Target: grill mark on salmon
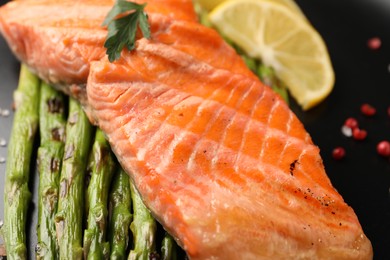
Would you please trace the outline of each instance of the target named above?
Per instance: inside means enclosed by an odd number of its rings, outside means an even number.
[[[156,132],[155,136],[156,134],[157,136],[161,134],[161,132]],[[202,128],[200,132],[207,133],[207,131],[204,131]],[[211,122],[209,119],[208,122]],[[175,109],[171,110],[174,111],[174,110]],[[153,136],[152,139],[153,141]],[[200,105],[199,107],[201,107]],[[227,119],[226,118],[226,120],[227,120]],[[261,127],[261,126],[260,125],[260,127]],[[169,161],[169,160],[168,159],[168,161]]]
[[[197,95],[195,96],[200,96],[205,93],[209,93],[215,91],[211,86],[209,90],[203,90],[199,88],[192,90],[196,92],[192,92],[190,93]],[[237,101],[233,103],[229,102],[231,98],[224,99],[226,100],[214,100],[214,101],[219,103],[223,102],[224,103],[230,107],[235,110],[236,103]],[[268,116],[268,111],[267,113],[268,108],[264,108],[262,107],[258,110],[262,112],[262,114],[261,118],[263,118],[267,119],[272,117],[273,116]],[[240,86],[240,81],[244,80],[242,78],[237,78],[237,80],[233,82],[231,83],[236,86]],[[240,96],[241,97],[246,94],[245,93],[245,89],[244,89],[237,94],[236,95],[237,100]],[[149,74],[143,77],[147,77],[149,81],[153,77],[153,71]],[[185,79],[184,74],[180,80],[185,81],[190,80],[186,78]],[[214,97],[210,94],[206,94],[208,95],[208,99],[212,99]],[[167,80],[170,81],[169,77],[165,72],[164,77],[166,76]],[[270,106],[266,103],[268,102],[264,102],[263,106],[269,107]],[[273,95],[268,90],[267,95]],[[232,94],[235,89],[236,91],[236,87],[233,87],[233,91],[231,92]],[[273,102],[270,98],[269,105]],[[137,64],[135,67],[140,67],[137,62]],[[258,90],[262,87],[258,85]],[[189,74],[191,74],[191,68],[188,70],[190,70]],[[133,60],[137,59],[135,56]],[[181,86],[182,83],[177,84]],[[244,112],[248,112],[245,109]],[[145,69],[143,67],[142,70],[144,70]],[[148,69],[146,68],[145,68],[146,71]],[[157,60],[156,63],[158,63]],[[240,112],[240,110],[237,111]],[[200,130],[203,131],[203,129]],[[200,108],[202,107],[201,105]]]
[[[185,123],[185,121],[177,119],[177,112],[175,111],[175,107],[173,107],[172,112],[168,115],[166,119],[162,124],[163,125],[167,123],[179,124],[184,126],[186,125],[185,131],[186,129],[187,131],[192,127],[194,127],[193,123],[194,121],[195,115],[199,113],[202,109],[206,103],[204,98],[200,104],[199,103],[198,109],[194,115],[193,116],[191,121],[187,123]],[[167,149],[167,151],[171,151],[174,146],[175,146],[174,143],[171,143],[171,149]],[[167,155],[169,156],[165,158],[168,163],[172,155]],[[155,135],[160,135],[161,133],[157,131]],[[187,119],[192,118],[187,115],[186,115],[186,117]],[[180,139],[180,135],[179,137],[174,138],[176,139]],[[186,111],[186,114],[189,112],[187,111]]]
[[[193,95],[198,99],[195,103],[207,110],[209,115],[197,132],[188,126],[196,123],[196,119],[184,120],[181,125],[176,119],[178,111],[173,105],[168,109],[171,113],[162,118],[161,125],[153,128],[154,136],[159,138],[160,146],[133,144],[144,149],[143,158],[148,159],[147,165],[156,171],[153,178],[161,178],[171,184],[180,185],[180,190],[172,188],[178,195],[164,195],[182,199],[174,205],[184,207],[183,200],[192,200],[211,201],[205,209],[211,216],[212,224],[207,221],[210,230],[198,235],[193,227],[199,208],[180,211],[181,222],[191,223],[180,227],[180,233],[173,223],[163,222],[168,229],[179,237],[182,245],[193,258],[201,258],[202,253],[194,249],[194,244],[200,246],[205,236],[217,244],[221,242],[211,234],[222,228],[231,227],[222,216],[226,214],[238,215],[244,219],[249,217],[222,207],[218,201],[229,201],[224,191],[232,189],[247,195],[258,189],[259,201],[241,202],[260,211],[254,214],[265,219],[271,219],[280,213],[284,218],[274,220],[275,226],[262,227],[262,231],[255,232],[257,239],[267,241],[268,232],[276,238],[287,232],[292,244],[300,240],[311,241],[311,233],[296,234],[296,226],[284,221],[293,217],[296,210],[305,215],[299,227],[314,227],[317,233],[313,241],[321,252],[321,247],[317,240],[320,236],[322,241],[331,244],[331,240],[337,232],[339,223],[329,224],[330,220],[343,222],[347,226],[354,227],[358,223],[332,186],[326,176],[314,178],[321,186],[313,184],[313,172],[323,172],[318,151],[306,134],[298,134],[299,138],[287,136],[285,132],[303,129],[295,120],[283,102],[273,96],[266,87],[258,86],[265,93],[257,94],[258,99],[252,99],[252,110],[236,112],[244,100],[243,93],[250,93],[249,89],[257,85],[246,85],[246,89],[241,89],[233,84],[224,101],[212,99],[220,92],[221,88],[212,89],[213,77],[224,75],[223,71],[214,72],[214,69],[204,64],[198,64],[186,55],[162,46],[169,57],[175,51],[176,60],[154,51],[154,43],[139,41],[137,48],[137,53],[131,54],[132,67],[128,64],[114,65],[131,67],[135,72],[128,71],[126,82],[136,85],[140,82],[143,88],[152,89],[155,84]],[[293,157],[297,160],[294,170],[294,177],[289,174],[290,160],[287,164],[285,157],[278,159],[289,166],[284,169],[278,168],[269,160],[259,161],[255,156],[236,153],[243,145],[235,146],[235,150],[222,143],[224,132],[232,118],[245,118],[246,125],[264,129],[268,125],[266,137],[262,142],[265,150],[273,148],[281,140],[286,140],[289,147],[295,147],[296,152]],[[211,90],[198,89],[203,86],[191,87],[185,86],[186,74],[198,69],[198,65],[201,69],[203,76],[202,80]],[[153,190],[150,186],[142,188],[148,182],[144,180],[140,190],[153,211],[172,213],[162,205],[150,201],[147,194]],[[288,127],[273,121],[272,117],[283,112],[282,106],[287,115],[279,117],[291,121]],[[132,132],[135,125],[143,124],[139,121],[135,122],[130,122],[131,127],[125,124],[124,134]],[[103,79],[93,75],[90,79],[92,89]],[[152,70],[138,65],[147,63],[142,61],[143,57],[154,64]],[[144,114],[142,110],[131,111],[135,114],[140,113],[139,117],[148,118],[147,114],[152,113],[152,109]],[[94,100],[93,103],[107,102],[102,106],[110,106],[110,101],[104,101],[104,95],[99,95],[103,100]],[[274,204],[281,206],[270,215],[265,209],[272,208]],[[103,66],[103,70],[93,72],[98,74],[108,69],[113,69],[113,65]],[[191,108],[187,111],[198,116],[205,116]],[[359,241],[359,235],[349,237],[350,241]],[[309,164],[306,160],[317,164],[306,168],[302,166]],[[163,67],[158,63],[165,64],[164,70],[160,72],[154,69]],[[250,128],[244,134],[242,140],[254,138],[244,136],[250,132]],[[205,178],[211,187],[201,186]],[[314,252],[308,243],[306,252]],[[111,123],[100,122],[102,127],[111,125]],[[302,208],[302,201],[311,205]],[[204,231],[204,227],[200,223],[197,227]],[[181,192],[191,190],[188,196]],[[159,175],[170,172],[169,177]],[[312,187],[310,192],[305,191],[306,187]],[[91,90],[91,99],[96,98]],[[154,103],[155,109],[161,106]],[[252,232],[245,229],[239,232]],[[273,153],[264,151],[264,155]],[[316,228],[324,229],[329,231],[321,231]],[[207,147],[206,153],[201,149]],[[138,102],[144,103],[145,98]],[[251,226],[256,230],[260,227]],[[212,108],[206,104],[213,104]],[[304,246],[297,243],[297,247]],[[182,184],[188,182],[189,186]],[[134,80],[131,75],[136,75]],[[257,103],[258,108],[254,111]]]
[[[203,129],[197,129],[196,131],[192,131],[194,127],[199,127],[200,123],[195,120],[199,117],[195,116],[202,113],[204,109],[210,108],[210,106],[217,105],[208,100],[215,96],[217,96],[219,91],[221,91],[221,88],[218,88],[212,92],[208,99],[203,99],[201,103],[199,104],[196,112],[192,118],[194,118],[190,122],[182,124],[184,126],[184,130],[178,138],[179,140],[189,131],[197,133],[202,133],[201,137],[192,147],[192,152],[188,160],[188,168],[190,168],[191,163],[195,156],[198,152],[199,145],[199,141],[205,137],[212,127],[216,122],[220,115],[222,111],[222,107],[217,108],[217,109],[211,116],[207,123]],[[231,99],[235,90],[235,87],[231,92],[231,94],[226,98],[228,103]],[[168,151],[173,150],[175,146],[172,142],[172,145]],[[169,161],[169,158],[173,155],[169,155],[167,161]],[[211,153],[210,149],[208,152]],[[187,115],[187,110],[186,113]]]
[[[231,149],[235,149],[238,150],[237,155],[239,154],[241,145],[243,142],[243,137],[245,134],[245,128],[242,128],[242,125],[249,121],[244,119],[240,117],[238,112],[242,106],[245,100],[249,95],[255,86],[253,83],[248,89],[241,97],[237,103],[234,113],[221,135],[222,136],[220,144]],[[235,167],[234,165],[233,163],[233,167]],[[233,93],[233,91],[230,92]]]

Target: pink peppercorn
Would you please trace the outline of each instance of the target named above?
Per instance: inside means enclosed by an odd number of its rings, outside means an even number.
[[[385,140],[380,142],[377,145],[376,149],[378,154],[385,157],[389,157],[390,155],[390,142]]]
[[[358,127],[358,122],[355,118],[351,117],[349,117],[349,119],[348,117],[344,123],[344,126],[346,126],[350,128],[350,129],[354,129]]]
[[[380,48],[382,43],[380,38],[378,37],[374,37],[370,39],[369,39],[367,43],[368,47],[372,50],[376,50]]]
[[[354,128],[352,134],[354,139],[357,140],[364,140],[367,136],[367,131],[362,129],[356,128]]]
[[[372,106],[369,104],[366,103],[362,105],[360,109],[362,114],[368,116],[372,116],[376,114],[376,109]]]
[[[332,154],[333,159],[338,160],[340,160],[344,158],[346,153],[345,149],[342,147],[337,147],[333,149]]]

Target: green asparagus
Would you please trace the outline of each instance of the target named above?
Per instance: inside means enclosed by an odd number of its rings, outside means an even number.
[[[149,210],[145,206],[134,184],[130,182],[132,202],[133,202],[133,221],[130,226],[133,236],[134,244],[134,248],[130,252],[128,259],[131,260],[148,260],[153,257],[153,254],[155,254],[156,241],[156,228],[157,230],[156,220],[152,216]]]
[[[166,232],[164,237],[162,241],[161,250],[161,260],[176,260],[177,258],[177,245],[175,241],[171,235]]]
[[[40,111],[40,135],[41,143],[38,152],[38,168],[39,174],[38,207],[38,215],[36,259],[58,259],[58,246],[55,227],[54,218],[57,211],[59,183],[62,159],[64,151],[65,129],[66,125],[65,112],[65,98],[61,93],[45,83],[41,83]]]
[[[126,250],[128,246],[129,242],[129,238],[130,224],[132,220],[131,207],[131,195],[129,178],[127,174],[121,168],[113,177],[110,194],[109,203],[109,210],[110,214],[108,235],[109,239],[111,252],[110,259],[126,259]]]
[[[256,71],[258,76],[262,81],[265,84],[269,86],[277,93],[288,103],[289,101],[287,89],[281,81],[277,78],[273,69],[264,65],[265,64],[260,64],[257,69]]]
[[[194,7],[195,11],[197,14],[199,22],[203,25],[207,27],[212,27],[212,25],[209,19],[208,18],[208,14],[207,10],[204,9],[200,4],[195,1],[194,2]]]
[[[84,181],[87,161],[90,149],[91,137],[93,134],[93,129],[81,107],[75,100],[70,99],[69,106],[69,115],[66,130],[66,141],[61,173],[58,206],[58,211],[55,217],[56,230],[59,247],[60,259],[82,259],[83,255],[82,244],[82,238],[83,230],[82,225],[83,221],[84,187]]]
[[[36,250],[36,259],[58,259],[58,245],[56,237],[56,230],[54,220],[55,215],[57,211],[58,197],[58,185],[61,166],[61,161],[64,149],[64,145],[59,142],[54,142],[53,144],[40,147],[38,150],[38,169],[40,177],[39,181],[38,200],[38,214],[37,237],[38,235]]]
[[[30,164],[34,141],[39,122],[39,108],[40,82],[38,78],[28,70],[26,66],[22,64],[18,88],[14,94],[16,112],[14,116],[14,121],[9,144],[8,157],[8,161],[6,167],[5,194],[4,195],[4,214],[6,233],[5,239],[7,252],[7,259],[27,259],[26,234],[26,230],[27,212],[31,197],[31,193],[28,187],[29,176],[31,171]]]
[[[258,64],[258,63],[255,59],[251,58],[244,54],[241,54],[241,56],[245,63],[248,68],[254,72],[256,72]]]
[[[66,126],[65,109],[65,98],[63,94],[44,82],[42,82],[41,86],[40,109],[40,140],[41,146],[54,141],[63,142],[65,141],[65,130]]]
[[[99,128],[96,132],[95,139],[89,161],[88,170],[91,174],[91,177],[87,192],[86,208],[88,213],[88,227],[85,231],[84,236],[84,259],[109,259],[109,244],[106,240],[106,236],[108,212],[107,201],[112,176],[115,169],[115,163],[114,158],[104,134]]]

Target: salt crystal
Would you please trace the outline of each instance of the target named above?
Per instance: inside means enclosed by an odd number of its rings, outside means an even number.
[[[2,164],[6,162],[6,159],[4,157],[0,157],[0,164]]]
[[[5,117],[8,117],[10,115],[10,111],[7,109],[5,109],[1,111],[1,115]]]
[[[7,141],[3,138],[0,138],[0,147],[5,147],[7,145]]]
[[[349,127],[344,125],[343,127],[342,125],[341,131],[345,136],[350,137],[352,136],[352,129]]]

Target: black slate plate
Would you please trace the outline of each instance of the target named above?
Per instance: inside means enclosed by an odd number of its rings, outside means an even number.
[[[377,155],[375,149],[376,144],[381,140],[390,140],[390,117],[387,113],[387,109],[390,105],[390,0],[296,0],[310,20],[323,37],[328,47],[336,74],[336,83],[334,91],[322,104],[308,112],[302,112],[296,105],[292,104],[293,109],[309,131],[314,141],[321,149],[321,153],[329,176],[333,184],[343,196],[347,203],[353,207],[360,220],[363,229],[372,242],[374,249],[375,259],[390,259],[390,197],[389,193],[390,183],[390,160]],[[11,109],[12,101],[12,92],[17,87],[19,64],[11,54],[3,38],[0,37],[0,109]],[[368,131],[368,136],[366,140],[359,142],[342,135],[340,129],[345,119],[351,116],[356,117],[359,121],[360,125]],[[29,226],[29,243],[31,247],[30,253],[33,257],[35,242],[35,224],[37,209],[34,202],[30,209],[32,220]],[[13,113],[8,117],[0,117],[0,137],[8,140],[12,124]],[[377,107],[377,114],[370,119],[360,114],[359,108],[362,103],[369,103]],[[346,158],[341,161],[332,160],[331,153],[332,149],[337,146],[343,146],[347,152]],[[367,48],[367,40],[373,37],[379,37],[382,41],[382,47],[375,51]],[[0,190],[3,190],[5,165],[0,163]],[[31,190],[36,194],[36,176],[32,176]],[[0,195],[0,218],[3,218],[3,195]],[[6,148],[0,147],[0,157],[6,157]],[[6,1],[0,0],[1,5]]]

